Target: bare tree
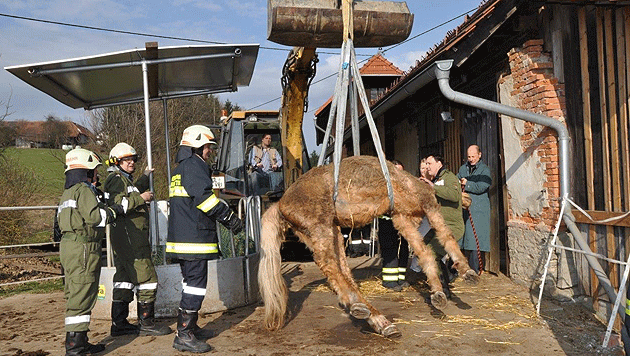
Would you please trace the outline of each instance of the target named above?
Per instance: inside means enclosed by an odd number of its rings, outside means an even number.
[[[216,125],[220,123],[221,110],[225,107],[216,96],[212,95],[173,99],[168,101],[168,107],[167,118],[169,134],[169,143],[165,140],[164,107],[162,102],[150,102],[152,161],[155,169],[154,178],[154,186],[158,199],[166,199],[168,195],[169,178],[167,176],[166,163],[168,158],[173,167],[181,135],[186,127],[196,124]],[[144,107],[141,103],[121,106],[110,107],[93,111],[90,125],[98,140],[103,145],[94,148],[106,158],[112,147],[119,142],[126,142],[135,148],[140,154],[138,169],[144,168],[147,164],[145,130]],[[167,143],[171,153],[171,157],[166,156]]]

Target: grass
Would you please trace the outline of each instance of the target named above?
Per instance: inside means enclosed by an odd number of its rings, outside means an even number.
[[[41,294],[45,294],[60,291],[64,288],[62,280],[64,279],[60,278],[58,279],[50,280],[39,282],[32,282],[21,284],[0,287],[0,299],[23,293]]]
[[[17,148],[11,147],[6,149],[3,153],[9,157],[17,158],[19,164],[32,171],[42,188],[37,193],[44,198],[57,199],[63,191],[63,186],[65,181],[64,168],[65,154],[66,152],[60,149],[32,148]],[[40,205],[38,204],[30,204],[27,202],[15,202],[20,205]]]

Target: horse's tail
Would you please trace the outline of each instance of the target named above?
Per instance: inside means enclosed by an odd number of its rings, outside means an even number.
[[[280,328],[284,325],[284,320],[287,307],[288,295],[288,291],[283,277],[281,273],[281,261],[280,248],[284,233],[282,223],[282,219],[277,203],[272,205],[262,216],[261,253],[261,259],[259,265],[258,279],[260,292],[265,306],[265,315],[264,320],[266,328],[272,330],[276,330]]]

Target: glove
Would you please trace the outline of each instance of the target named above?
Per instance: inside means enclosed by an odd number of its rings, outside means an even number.
[[[243,230],[243,223],[241,219],[239,219],[237,215],[232,212],[231,212],[230,216],[227,222],[227,227],[231,230],[232,234],[236,235],[237,234]]]
[[[108,207],[108,208],[112,213],[112,220],[115,220],[117,217],[125,215],[124,214],[124,210],[122,206],[118,204],[115,204]]]

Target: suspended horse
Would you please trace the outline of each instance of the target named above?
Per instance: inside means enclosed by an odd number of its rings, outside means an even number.
[[[432,251],[425,244],[417,228],[425,215],[436,232],[436,236],[454,263],[454,267],[468,284],[478,283],[478,276],[469,266],[450,230],[445,224],[432,187],[405,171],[395,169],[391,163],[387,162],[394,194],[394,208],[391,212],[386,183],[377,157],[369,156],[355,156],[341,160],[337,201],[333,201],[334,182],[333,175],[333,165],[321,166],[311,169],[288,188],[281,199],[267,210],[262,217],[261,258],[258,277],[261,294],[265,307],[265,326],[272,331],[284,326],[289,291],[281,274],[281,261],[280,248],[286,231],[289,227],[311,251],[315,262],[327,278],[330,286],[338,296],[339,303],[354,318],[366,320],[375,331],[387,337],[401,336],[399,330],[362,296],[353,278],[345,256],[344,241],[339,227],[360,227],[372,222],[373,218],[386,214],[391,216],[394,226],[408,242],[419,259],[419,263],[426,275],[431,294],[431,304],[440,310],[446,306],[447,300],[438,277],[438,268]]]

